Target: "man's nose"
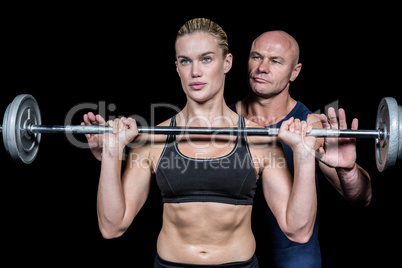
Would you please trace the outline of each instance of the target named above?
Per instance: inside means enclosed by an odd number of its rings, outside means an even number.
[[[261,61],[257,68],[260,73],[269,73],[269,62],[265,59],[262,61]]]

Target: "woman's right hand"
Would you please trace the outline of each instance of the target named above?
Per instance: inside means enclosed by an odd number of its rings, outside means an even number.
[[[100,161],[102,160],[102,156],[103,140],[102,134],[85,134],[86,137],[88,142],[89,147],[95,158]],[[81,125],[96,126],[105,126],[106,122],[99,114],[95,116],[92,112],[87,113],[89,114],[84,114],[83,118],[84,122],[81,123]]]
[[[85,134],[91,151],[96,159],[100,161],[102,160],[102,153],[104,148],[109,150],[114,149],[122,149],[129,143],[134,140],[138,133],[137,125],[135,120],[131,118],[122,118],[113,120],[105,121],[99,114],[95,116],[91,111],[83,116],[84,122],[81,123],[81,125],[87,125],[108,126],[113,127],[113,133],[97,134]]]
[[[133,141],[139,134],[135,119],[122,117],[123,118],[117,118],[113,120],[109,120],[107,123],[108,126],[113,127],[113,133],[105,133],[103,136],[103,152],[107,151],[109,153],[113,155],[116,153],[121,153],[126,145]]]

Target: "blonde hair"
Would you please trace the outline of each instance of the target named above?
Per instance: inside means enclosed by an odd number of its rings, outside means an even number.
[[[199,32],[208,33],[215,37],[218,42],[219,47],[223,50],[223,58],[225,58],[229,52],[228,45],[228,40],[227,36],[225,32],[219,25],[212,21],[208,19],[204,18],[196,18],[186,22],[179,30],[176,36],[176,41],[183,36],[188,35]]]

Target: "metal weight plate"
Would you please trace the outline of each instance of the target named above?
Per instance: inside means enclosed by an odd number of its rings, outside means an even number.
[[[402,107],[400,106],[398,106],[399,110],[399,124],[398,122],[399,128],[399,132],[398,130],[399,137],[399,141],[398,156],[398,160],[402,160]]]
[[[2,124],[3,138],[4,145],[6,150],[14,160],[21,161],[26,164],[32,163],[36,157],[39,147],[41,137],[40,133],[29,133],[26,129],[27,126],[31,124],[36,125],[41,125],[41,117],[39,107],[34,97],[27,94],[23,94],[17,96],[8,106],[4,115]]]
[[[380,129],[384,132],[384,136],[380,139],[376,139],[375,144],[376,157],[376,161],[377,169],[381,172],[395,165],[398,155],[402,155],[399,149],[400,143],[400,137],[399,133],[400,127],[400,117],[399,119],[400,110],[397,103],[395,99],[390,97],[382,98],[377,111],[376,129]]]

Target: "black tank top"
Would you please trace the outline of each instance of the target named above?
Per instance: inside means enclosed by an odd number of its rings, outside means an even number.
[[[257,176],[250,152],[248,147],[247,138],[244,134],[238,134],[234,148],[230,153],[222,157],[205,159],[193,158],[183,155],[178,149],[175,135],[169,135],[164,148],[157,165],[156,170],[156,180],[161,192],[164,203],[205,202],[214,202],[238,205],[252,205],[257,185]],[[245,128],[244,118],[239,115],[239,128]],[[171,121],[170,126],[176,126],[175,115]]]

